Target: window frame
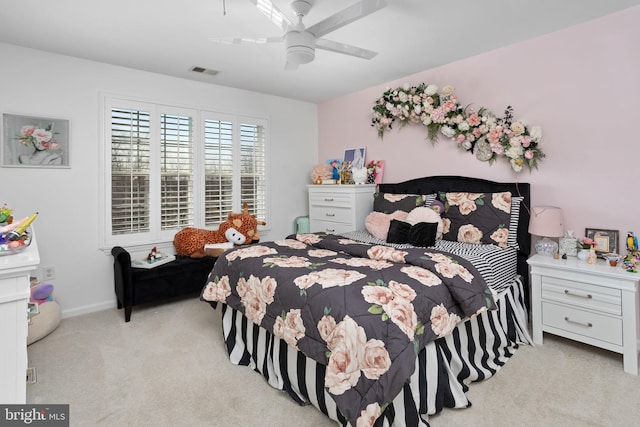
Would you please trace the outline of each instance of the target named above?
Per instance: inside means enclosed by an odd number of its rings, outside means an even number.
[[[264,219],[269,225],[270,207],[269,199],[270,187],[269,141],[270,125],[269,118],[223,112],[219,112],[209,109],[182,106],[108,94],[101,94],[101,119],[100,157],[99,166],[101,195],[99,195],[100,247],[104,252],[108,251],[114,246],[122,246],[134,250],[148,250],[150,246],[158,245],[166,250],[171,250],[174,235],[179,229],[161,230],[161,180],[160,161],[161,157],[160,130],[160,119],[162,114],[190,116],[193,118],[193,194],[193,227],[215,229],[219,224],[205,226],[205,120],[229,121],[233,123],[233,147],[232,212],[236,213],[242,210],[241,192],[240,127],[243,123],[253,124],[264,127],[264,178],[265,182]],[[149,207],[149,232],[129,234],[112,234],[112,189],[111,116],[113,108],[132,109],[149,112],[150,116]],[[270,230],[268,226],[259,226],[261,232]]]

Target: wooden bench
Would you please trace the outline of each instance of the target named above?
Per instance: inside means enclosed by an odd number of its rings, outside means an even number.
[[[131,256],[124,248],[117,246],[112,248],[111,253],[114,258],[114,284],[118,309],[124,308],[125,322],[130,322],[132,307],[137,305],[159,301],[174,297],[200,292],[206,284],[206,280],[216,261],[217,257],[207,257],[196,259],[188,257],[176,256],[176,260],[151,269],[135,268],[131,266]]]

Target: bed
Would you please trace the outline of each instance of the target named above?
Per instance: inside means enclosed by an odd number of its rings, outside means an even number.
[[[428,426],[428,417],[446,408],[463,408],[471,405],[465,394],[471,382],[488,379],[501,368],[521,344],[531,344],[527,328],[527,259],[531,244],[528,232],[530,189],[527,183],[500,183],[474,178],[436,175],[393,184],[379,184],[371,211],[386,214],[400,210],[414,213],[438,205],[443,226],[434,242],[436,224],[420,222],[411,226],[402,221],[392,221],[388,239],[399,223],[404,234],[392,244],[362,229],[336,236],[317,233],[291,235],[283,239],[231,250],[219,257],[201,294],[201,299],[222,311],[223,334],[231,363],[253,367],[275,388],[286,391],[298,404],[311,404],[342,426]]]

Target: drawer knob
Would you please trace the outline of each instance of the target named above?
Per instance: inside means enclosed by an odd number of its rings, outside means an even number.
[[[326,229],[326,232],[329,233],[334,233],[335,231],[335,229]]]
[[[326,213],[326,216],[329,217],[335,217],[335,214],[330,213]]]
[[[334,201],[334,198],[325,198],[324,201],[330,202]]]
[[[569,323],[575,324],[586,327],[590,328],[594,325],[590,322],[581,322],[573,320],[567,317],[565,317],[564,320]]]
[[[566,295],[570,295],[588,299],[592,299],[593,298],[591,294],[582,294],[573,292],[565,289],[564,292]]]

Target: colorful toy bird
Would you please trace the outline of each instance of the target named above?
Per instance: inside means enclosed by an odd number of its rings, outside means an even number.
[[[627,249],[630,251],[637,251],[639,248],[638,239],[631,230],[627,236]]]

